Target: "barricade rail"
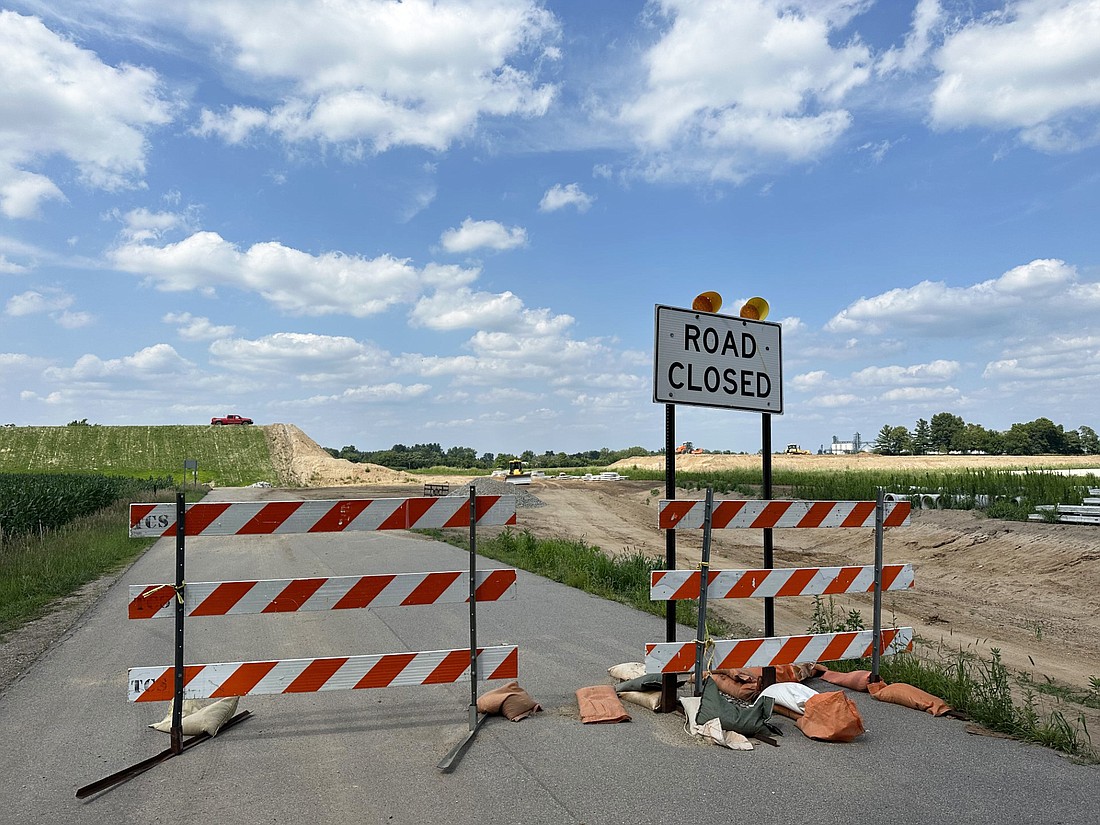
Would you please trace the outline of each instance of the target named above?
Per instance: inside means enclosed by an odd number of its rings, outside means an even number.
[[[646,643],[645,668],[648,673],[686,673],[694,670],[697,693],[700,689],[705,654],[709,651],[710,668],[763,667],[872,657],[873,678],[878,679],[878,656],[912,649],[913,628],[881,629],[881,594],[883,590],[906,590],[915,586],[912,564],[882,564],[882,528],[909,525],[911,508],[909,501],[884,502],[881,492],[877,501],[801,501],[795,500],[713,501],[710,489],[705,500],[660,500],[658,510],[658,527],[668,530],[704,529],[702,560],[699,570],[652,570],[650,600],[699,599],[697,639],[686,642]],[[874,592],[873,629],[869,630],[728,640],[704,640],[707,598],[757,598]],[[728,528],[870,528],[875,530],[875,565],[859,566],[740,570],[709,570],[710,530]]]

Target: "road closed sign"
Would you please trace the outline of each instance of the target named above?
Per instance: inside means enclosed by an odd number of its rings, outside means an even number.
[[[658,305],[656,311],[654,401],[660,403],[685,404],[782,414],[781,347],[781,326],[774,323]]]

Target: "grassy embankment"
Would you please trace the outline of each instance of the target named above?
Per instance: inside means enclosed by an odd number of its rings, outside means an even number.
[[[178,483],[184,480],[184,460],[195,459],[198,463],[198,483],[225,486],[244,486],[260,481],[277,482],[264,429],[252,426],[92,426],[0,428],[0,473],[97,473],[135,478],[172,476]],[[191,472],[187,471],[187,482],[192,481]]]
[[[0,482],[0,532],[0,636],[47,611],[55,600],[68,597],[90,582],[124,567],[151,545],[151,540],[130,539],[127,534],[127,506],[132,501],[172,500],[174,493],[149,489],[153,484],[123,484],[105,501],[98,501],[92,512],[73,498],[76,476],[157,480],[158,485],[183,483],[185,458],[198,461],[198,482],[237,486],[276,479],[267,442],[262,428],[193,426],[136,427],[72,426],[0,428]]]

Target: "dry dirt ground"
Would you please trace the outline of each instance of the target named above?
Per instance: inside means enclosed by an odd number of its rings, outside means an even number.
[[[975,511],[917,510],[910,525],[885,531],[885,561],[913,563],[917,581],[913,590],[883,595],[886,621],[913,626],[921,639],[985,656],[995,647],[1011,669],[1029,674],[1036,683],[1050,680],[1087,691],[1090,677],[1100,677],[1100,526],[1009,522],[988,519]],[[634,481],[586,482],[579,479],[537,479],[528,489],[546,505],[518,510],[519,526],[538,535],[580,539],[611,554],[636,551],[664,558],[666,541],[657,527],[657,503],[663,496],[663,483]],[[458,487],[469,478],[413,476],[370,465],[356,465],[333,459],[293,424],[267,427],[282,486],[311,488],[309,497],[397,497],[421,494],[424,483],[446,482]],[[774,531],[775,567],[799,567],[873,563],[873,530],[804,529]],[[1054,465],[1055,460],[999,457],[933,457],[890,459],[880,457],[778,456],[774,466],[879,469],[907,467],[980,466]],[[0,690],[78,618],[81,607],[69,607],[9,637],[0,647]],[[713,534],[711,569],[753,568],[762,565],[762,531],[721,529]],[[711,601],[712,608],[751,636],[763,634],[763,609],[760,600]],[[812,598],[775,599],[776,634],[806,633],[813,607]],[[682,456],[677,463],[682,470],[759,465],[759,456]],[[677,567],[698,566],[702,533],[682,531],[677,536]],[[837,611],[859,610],[869,625],[872,599],[868,596],[836,598]],[[641,462],[663,467],[663,458],[621,461],[620,473]],[[1086,710],[1091,730],[1100,730],[1098,713]],[[677,498],[702,498],[701,492],[680,490]],[[74,604],[88,605],[92,591]],[[264,498],[279,498],[278,488]]]

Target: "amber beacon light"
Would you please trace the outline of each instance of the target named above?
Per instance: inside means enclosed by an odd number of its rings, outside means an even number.
[[[755,320],[764,320],[768,316],[770,308],[768,302],[763,298],[758,296],[750,299],[743,305],[739,313],[740,317]]]
[[[720,293],[709,291],[700,294],[695,297],[692,303],[692,309],[697,311],[717,313],[721,307],[722,303],[722,299]]]
[[[768,316],[770,309],[768,302],[762,297],[757,296],[748,300],[740,309],[739,316],[743,318],[754,320],[764,320]],[[692,303],[692,309],[697,311],[715,313],[719,311],[722,305],[722,298],[719,293],[712,291],[707,291],[696,296]]]

